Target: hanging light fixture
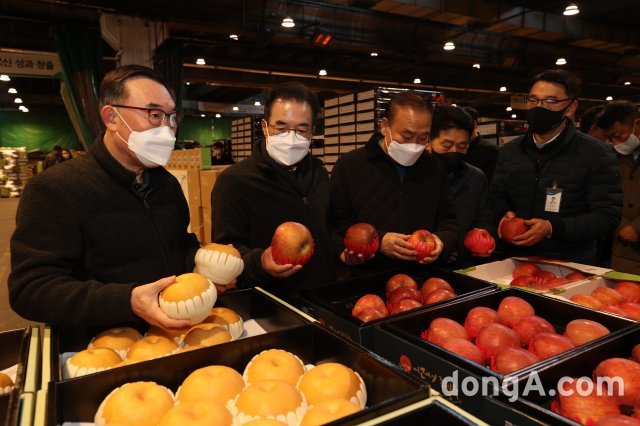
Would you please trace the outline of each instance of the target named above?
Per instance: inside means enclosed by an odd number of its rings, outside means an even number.
[[[203,118],[207,116],[204,114],[199,115]]]
[[[8,93],[13,94],[17,94],[17,89],[13,88],[9,88],[8,91]]]
[[[254,104],[254,106],[261,106],[261,102],[259,101],[255,101]]]
[[[238,41],[239,37],[238,34],[233,33],[235,34],[231,34],[230,33],[229,38],[235,41]]]
[[[508,112],[512,111],[512,107],[511,106],[507,106],[509,107],[506,107],[506,111]]]
[[[23,102],[21,98],[15,98],[14,101],[14,103],[21,104]]]
[[[375,57],[379,56],[378,55],[378,53],[376,52],[372,52],[371,51],[370,56]]]
[[[512,118],[514,119],[518,117],[517,116],[516,114],[512,114],[511,117]]]
[[[505,92],[507,91],[507,87],[503,86],[501,87],[500,87],[499,91],[501,92]]]
[[[482,66],[478,63],[474,63],[476,64],[473,64],[473,68],[478,69],[482,68],[480,67]]]
[[[215,113],[215,118],[221,118],[221,114],[217,113],[216,115]]]
[[[199,58],[196,60],[196,64],[199,65],[204,65],[206,64],[205,59],[201,58]]]
[[[558,58],[555,63],[557,65],[566,65],[567,63],[566,59],[564,58]]]
[[[630,81],[626,81],[625,80],[624,85],[629,86],[627,85],[631,85],[631,82]]]
[[[613,97],[611,96],[607,96],[605,100],[608,101],[613,101]]]
[[[443,49],[447,51],[450,51],[455,49],[455,44],[453,42],[449,41],[444,44]]]
[[[572,16],[580,13],[580,11],[576,3],[569,3],[566,7],[563,13],[563,15],[568,16]]]
[[[318,74],[321,76],[326,76],[327,74],[327,73],[326,69],[320,69]]]
[[[233,106],[232,110],[235,111],[239,111],[239,107],[237,106]]]
[[[413,82],[415,84],[420,84],[422,83],[420,78],[415,78]]]
[[[10,77],[8,75],[4,74],[3,74],[1,75],[0,76],[0,81],[10,81]]]
[[[289,16],[285,16],[287,17],[283,18],[282,23],[281,25],[286,28],[291,28],[295,27],[295,23],[293,19]]]

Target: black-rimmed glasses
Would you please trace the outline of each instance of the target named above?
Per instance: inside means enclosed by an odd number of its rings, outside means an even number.
[[[166,117],[168,117],[168,122],[170,127],[175,128],[179,125],[180,117],[177,112],[168,113],[158,108],[142,107],[128,106],[126,105],[112,104],[113,107],[133,109],[139,110],[147,112],[148,119],[150,124],[155,127],[162,125]]]
[[[287,134],[291,131],[293,131],[297,139],[300,140],[310,139],[311,133],[312,133],[311,129],[307,128],[303,129],[292,129],[285,125],[267,125],[275,130],[278,135]]]
[[[560,99],[551,98],[539,99],[534,96],[525,95],[524,100],[528,107],[532,108],[536,106],[540,105],[544,107],[554,106],[560,103],[568,100],[572,100],[572,98]]]

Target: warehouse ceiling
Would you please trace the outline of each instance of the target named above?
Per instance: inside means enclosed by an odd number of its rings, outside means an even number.
[[[640,2],[636,0],[577,0],[581,13],[567,18],[561,14],[568,2],[536,0],[381,0],[286,1],[282,0],[193,0],[178,2],[171,0],[94,0],[72,1],[38,0],[0,0],[0,48],[54,51],[53,30],[58,23],[82,23],[98,27],[101,13],[117,14],[166,23],[170,37],[181,41],[184,47],[185,100],[211,103],[215,106],[254,102],[261,99],[265,90],[280,82],[294,78],[306,82],[324,98],[379,85],[439,88],[450,102],[477,107],[484,116],[504,117],[511,93],[527,92],[532,75],[555,66],[555,61],[562,56],[567,62],[566,69],[576,72],[583,80],[583,106],[589,106],[607,98],[640,100],[640,27],[636,22],[640,14]],[[58,84],[16,79],[22,98],[38,99],[33,108],[62,108]],[[311,38],[319,33],[332,35],[332,42],[326,47],[314,47]],[[105,44],[105,62],[109,68],[115,65],[118,54]],[[11,96],[0,89],[0,108],[14,108]],[[281,23],[287,15],[295,20],[295,28],[282,28]],[[455,43],[455,51],[445,51],[442,46],[449,40]],[[207,65],[195,65],[196,58],[204,58]],[[328,70],[326,77],[317,76],[321,68]],[[229,39],[229,34],[238,34],[238,40]],[[497,91],[502,86],[508,87],[506,92]],[[419,77],[421,84],[412,84]]]

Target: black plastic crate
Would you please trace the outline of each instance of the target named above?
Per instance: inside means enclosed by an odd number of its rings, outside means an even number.
[[[0,370],[2,370],[17,365],[17,374],[13,390],[10,393],[0,396],[0,422],[7,425],[14,424],[17,420],[16,418],[20,395],[23,391],[30,344],[31,328],[24,328],[4,332],[0,332],[0,364]]]

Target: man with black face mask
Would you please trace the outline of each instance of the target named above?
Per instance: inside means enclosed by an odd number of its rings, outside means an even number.
[[[529,130],[526,135],[504,145],[500,151],[495,173],[490,186],[490,201],[494,216],[502,221],[508,218],[521,217],[530,229],[514,239],[513,244],[507,244],[505,249],[509,255],[534,255],[591,264],[596,262],[596,240],[612,232],[618,225],[622,210],[622,194],[617,162],[611,148],[597,140],[577,131],[570,118],[577,108],[580,83],[576,76],[564,70],[550,70],[537,75],[527,97]]]
[[[496,234],[494,221],[488,200],[488,181],[482,170],[465,162],[470,139],[474,126],[472,117],[462,108],[451,106],[440,106],[435,109],[432,123],[430,141],[427,145],[427,149],[442,162],[448,174],[450,193],[459,221],[459,237],[455,250],[448,260],[449,266],[456,268],[470,266],[475,263],[471,255],[464,247],[463,243],[465,235],[474,228],[480,228],[489,231],[495,238]]]

